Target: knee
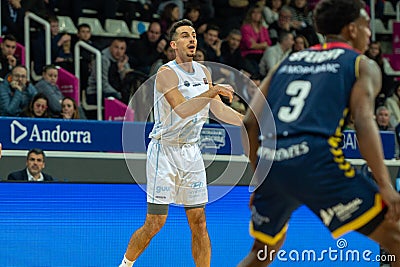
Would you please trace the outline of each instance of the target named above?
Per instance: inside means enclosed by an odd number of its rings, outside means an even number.
[[[206,234],[207,232],[206,219],[202,216],[198,218],[197,218],[191,222],[190,223],[190,227],[192,231],[201,234]]]
[[[155,235],[161,230],[164,225],[166,221],[166,217],[165,219],[164,217],[152,216],[152,218],[147,218],[145,223],[143,227],[147,235],[151,237]]]

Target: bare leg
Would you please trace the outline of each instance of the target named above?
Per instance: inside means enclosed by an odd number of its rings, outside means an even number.
[[[147,247],[152,239],[161,229],[164,225],[166,221],[167,215],[157,215],[147,214],[146,219],[144,225],[140,228],[132,235],[127,248],[125,255],[126,258],[131,261],[135,261],[143,252]]]
[[[264,267],[269,265],[273,260],[273,259],[283,244],[286,237],[286,233],[282,239],[277,242],[277,244],[273,245],[267,245],[258,240],[255,240],[252,248],[249,254],[239,263],[237,267]]]
[[[195,261],[196,267],[210,267],[211,251],[211,246],[209,237],[208,232],[206,226],[206,220],[205,215],[204,208],[195,208],[186,210],[186,213],[192,235],[192,255]]]
[[[395,255],[395,262],[391,262],[391,267],[400,267],[400,222],[395,223],[385,220],[368,236],[372,239],[379,243],[384,248],[388,251],[390,255]]]

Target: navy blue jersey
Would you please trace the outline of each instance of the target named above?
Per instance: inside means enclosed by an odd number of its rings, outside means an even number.
[[[351,91],[358,75],[359,54],[348,45],[343,43],[330,43],[319,45],[307,50],[292,54],[281,63],[272,78],[267,97],[276,125],[276,134],[278,138],[284,136],[290,137],[305,134],[316,135],[328,137],[340,133],[347,115]],[[267,129],[269,122],[266,118],[262,123],[261,129],[262,135],[271,134]],[[264,112],[267,112],[267,107]]]

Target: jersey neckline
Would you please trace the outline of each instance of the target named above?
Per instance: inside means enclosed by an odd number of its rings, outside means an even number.
[[[352,50],[359,53],[361,52],[359,51],[348,44],[343,42],[327,42],[329,43],[318,44],[311,47],[310,46],[310,50],[327,50],[337,48],[343,48]]]

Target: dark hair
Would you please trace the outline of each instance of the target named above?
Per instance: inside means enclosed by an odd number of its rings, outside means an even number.
[[[171,41],[175,39],[176,30],[180,27],[184,26],[188,26],[193,27],[193,23],[190,20],[186,19],[182,19],[174,23],[171,27],[169,34],[169,40],[171,40]]]
[[[46,105],[50,104],[49,103],[49,101],[46,95],[42,93],[37,93],[32,99],[29,104],[24,110],[21,114],[21,116],[25,117],[38,118],[35,114],[33,109],[34,105],[37,100],[42,99],[46,100]],[[48,107],[46,110],[40,118],[47,118],[51,117],[49,115]]]
[[[42,70],[42,73],[46,73],[48,70],[53,69],[58,70],[57,66],[53,65],[55,64],[51,64],[49,65],[45,65]]]
[[[314,14],[315,25],[318,32],[324,35],[333,34],[339,34],[343,28],[345,26],[354,21],[360,17],[360,11],[362,7],[362,3],[358,0],[321,0],[317,5],[315,9],[315,16]]]
[[[383,68],[383,64],[382,47],[380,42],[378,41],[374,41],[369,44],[369,47],[365,53],[366,56],[371,59],[375,61],[379,66],[379,67]],[[378,45],[379,47],[379,52],[376,56],[372,56],[370,53],[370,49],[372,45]]]
[[[172,21],[172,12],[174,8],[178,7],[178,5],[174,3],[170,2],[172,3],[169,3],[164,7],[160,16],[160,20]]]
[[[83,24],[79,24],[77,28],[78,28],[78,31],[82,29],[80,28],[89,28],[91,31],[91,29],[90,25],[86,23],[81,23]]]
[[[45,154],[43,150],[39,148],[33,148],[29,150],[27,155],[27,159],[29,159],[30,154],[35,153],[33,154],[39,155],[43,155],[43,162],[45,159]]]
[[[235,28],[233,29],[229,32],[228,36],[231,35],[238,35],[242,36],[242,34],[240,30]]]
[[[69,100],[72,101],[74,109],[74,113],[71,119],[78,119],[80,118],[78,108],[76,102],[73,98],[66,96],[68,97],[64,97],[61,102],[61,107],[62,109],[62,105],[65,100]]]
[[[285,40],[285,38],[286,38],[290,35],[294,36],[293,35],[293,33],[289,32],[281,32],[278,37],[278,43],[283,43],[281,42]]]
[[[11,34],[8,34],[4,36],[2,40],[2,44],[3,43],[8,40],[8,41],[12,41],[17,42],[17,40],[15,36]]]
[[[196,54],[198,52],[202,52],[204,56],[204,61],[207,61],[207,53],[205,49],[199,47],[197,48],[196,49]]]
[[[48,16],[47,21],[51,23],[52,22],[59,22],[59,20],[57,16],[56,15],[52,15],[52,14]]]
[[[210,31],[210,30],[214,30],[220,32],[220,27],[214,24],[207,24],[207,26],[205,32],[206,33]]]

